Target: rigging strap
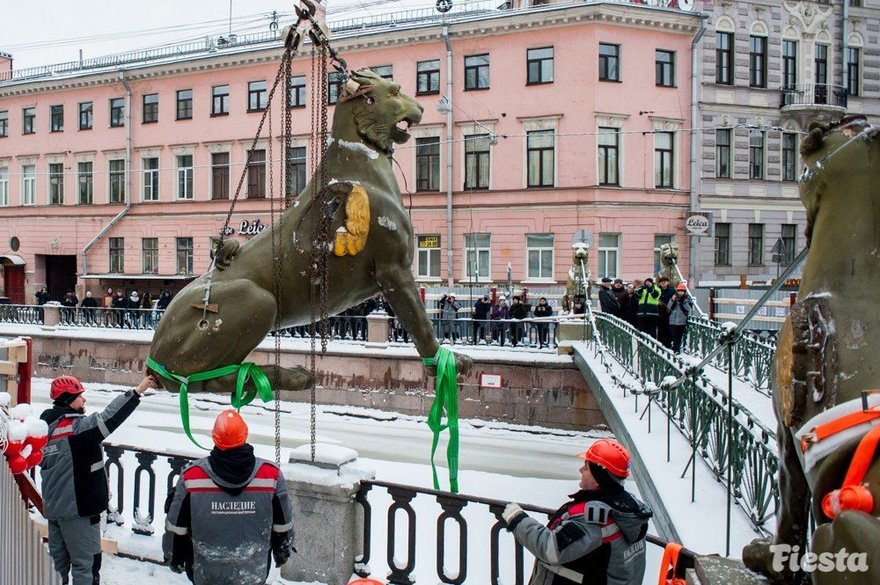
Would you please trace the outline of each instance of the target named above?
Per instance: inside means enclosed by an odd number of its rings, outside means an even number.
[[[445,347],[439,347],[433,358],[423,358],[424,365],[431,366],[436,366],[435,391],[435,398],[430,410],[427,423],[433,434],[431,461],[434,489],[440,489],[434,457],[438,445],[440,433],[445,429],[449,429],[449,440],[447,448],[447,461],[449,472],[450,492],[458,493],[459,424],[458,417],[457,373],[454,353]],[[447,424],[442,424],[444,409],[447,419]]]

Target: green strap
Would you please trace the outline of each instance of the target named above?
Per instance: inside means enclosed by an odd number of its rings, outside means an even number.
[[[449,471],[450,491],[458,494],[458,470],[459,436],[457,386],[457,373],[454,353],[441,345],[433,358],[423,358],[423,364],[430,366],[435,365],[437,370],[435,383],[436,387],[435,399],[431,407],[427,423],[433,434],[431,461],[434,489],[440,489],[438,476],[434,460],[434,456],[438,445],[440,432],[448,427],[449,433],[449,442],[447,448],[447,459]],[[448,421],[446,425],[442,424],[443,413],[444,409]]]
[[[271,402],[274,398],[273,393],[267,377],[257,365],[251,362],[225,366],[206,371],[184,376],[170,372],[150,357],[147,357],[146,364],[149,368],[166,378],[179,384],[179,400],[183,428],[187,436],[197,447],[208,450],[197,442],[191,432],[189,416],[188,393],[188,383],[204,381],[230,375],[237,374],[236,385],[231,400],[232,406],[237,410],[251,402],[258,394],[263,402]],[[243,393],[244,387],[249,380],[253,381],[256,389]]]

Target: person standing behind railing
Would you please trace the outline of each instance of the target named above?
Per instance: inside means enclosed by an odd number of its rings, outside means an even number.
[[[687,287],[684,283],[677,284],[675,296],[668,301],[670,335],[671,339],[671,349],[676,353],[680,353],[684,337],[687,329],[689,316],[693,308],[693,304],[692,300],[688,294]]]
[[[116,324],[117,328],[123,328],[125,323],[125,316],[127,305],[127,301],[124,296],[124,291],[121,289],[117,289],[116,294],[112,301],[112,307],[115,313],[116,319]]]
[[[80,304],[84,321],[87,325],[95,325],[96,321],[95,315],[98,304],[96,299],[92,295],[91,291],[86,291],[85,295]]]
[[[661,292],[660,288],[654,285],[653,278],[648,277],[640,288],[635,290],[635,296],[638,300],[637,316],[640,330],[656,340],[657,337],[657,328],[660,310],[659,307]]]
[[[540,297],[538,305],[534,308],[534,316],[537,318],[545,318],[553,316],[553,309],[548,303],[546,297]],[[539,341],[539,349],[546,346],[549,347],[549,330],[550,324],[546,322],[537,322],[537,329]]]
[[[442,297],[440,304],[441,333],[444,338],[449,340],[453,343],[457,342],[458,336],[457,325],[456,321],[458,312],[460,305],[456,300],[454,294],[451,293]]]
[[[153,323],[152,313],[153,307],[153,298],[149,291],[146,291],[143,296],[140,303],[140,328],[145,328],[152,329]]]
[[[521,302],[520,296],[514,296],[513,301],[509,309],[509,318],[516,320],[510,324],[511,342],[513,346],[517,346],[522,342],[524,333],[524,324],[518,321],[528,318],[529,314],[528,306]]]
[[[505,344],[506,330],[506,326],[504,322],[509,318],[509,311],[505,297],[501,294],[497,304],[493,307],[491,315],[492,324],[491,329],[493,344],[498,344],[502,346]]]
[[[620,305],[615,295],[611,289],[611,279],[607,277],[603,277],[600,282],[599,301],[601,311],[610,315],[619,316],[620,312]]]
[[[157,304],[157,310],[162,311],[166,310],[172,299],[172,295],[170,291],[164,290],[161,294]]]
[[[79,301],[75,294],[72,290],[68,290],[61,301],[61,305],[65,308],[62,311],[62,322],[67,324],[74,325],[76,320],[75,318],[76,308]]]
[[[39,322],[42,323],[44,319],[44,312],[42,308],[43,305],[51,300],[51,297],[47,291],[46,287],[42,287],[35,293],[36,303],[40,308],[36,311],[38,312]]]
[[[482,298],[477,300],[474,306],[472,317],[472,343],[475,345],[481,341],[485,342],[486,332],[486,325],[491,315],[492,305],[488,294],[484,294]]]

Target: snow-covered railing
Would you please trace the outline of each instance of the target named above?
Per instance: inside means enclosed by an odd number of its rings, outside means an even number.
[[[750,384],[755,390],[769,395],[771,391],[772,365],[776,350],[776,343],[767,338],[763,338],[747,329],[734,343],[732,352],[733,374],[737,378]],[[716,322],[708,319],[692,317],[689,321],[685,341],[685,352],[700,357],[709,353],[719,345],[724,332],[723,328]],[[727,356],[720,353],[711,364],[723,371],[727,372]]]
[[[640,381],[640,388],[612,374],[616,382],[631,392],[637,411],[641,395],[649,400],[643,411],[650,429],[652,404],[656,403],[667,416],[667,433],[672,424],[689,440],[695,455],[703,460],[719,481],[726,481],[731,464],[733,499],[745,511],[756,528],[767,531],[765,524],[775,513],[779,499],[779,489],[775,479],[779,464],[774,432],[735,399],[730,399],[729,392],[715,385],[703,374],[688,376],[684,383],[669,389],[661,389],[663,380],[678,378],[687,372],[692,358],[683,358],[673,353],[654,339],[636,330],[623,320],[599,312],[595,318],[602,346],[596,350],[608,353],[632,376]]]

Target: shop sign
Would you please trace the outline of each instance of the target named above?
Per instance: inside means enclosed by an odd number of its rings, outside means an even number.
[[[685,222],[685,227],[688,235],[697,236],[711,236],[712,218],[711,212],[703,212],[690,215]]]
[[[440,248],[440,236],[418,236],[418,248],[423,249],[436,248]]]
[[[250,221],[246,220],[242,220],[238,228],[230,226],[226,228],[225,234],[226,236],[233,235],[237,232],[240,236],[254,236],[259,234],[267,228],[268,224],[263,224],[259,218]]]

